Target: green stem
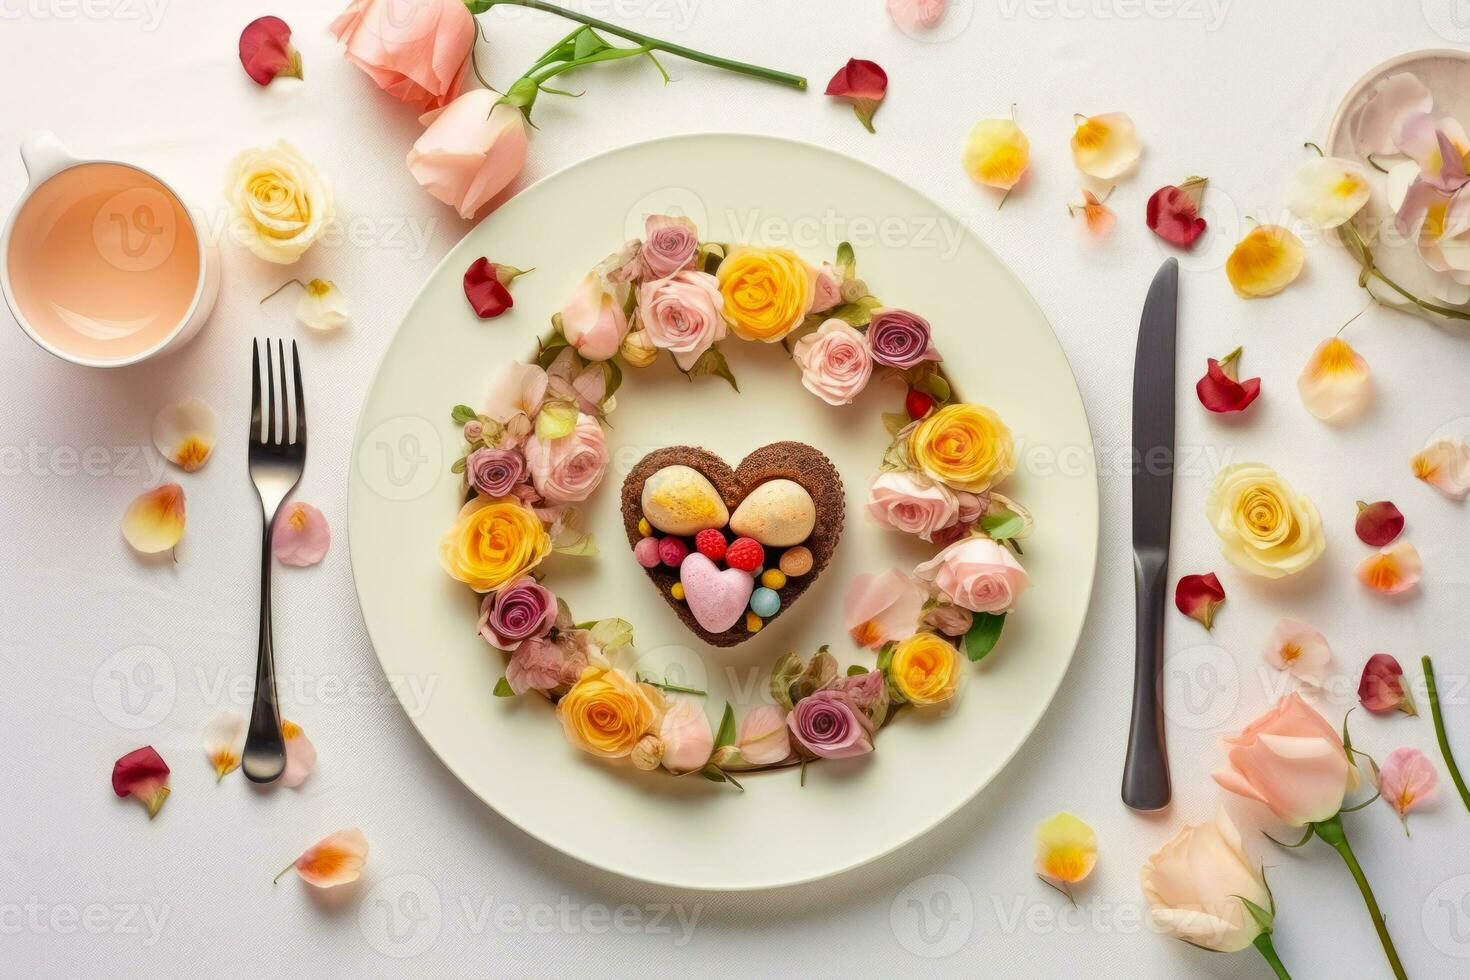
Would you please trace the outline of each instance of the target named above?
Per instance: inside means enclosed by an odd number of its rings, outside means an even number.
[[[479,0],[469,6],[474,14],[498,5],[514,5],[551,13],[589,26],[595,29],[636,43],[652,51],[660,51],[700,63],[799,89],[807,88],[807,80],[800,76],[720,57],[659,39],[540,0]]]
[[[1424,673],[1429,704],[1438,744],[1445,764],[1464,804],[1470,811],[1470,792],[1454,760],[1443,721],[1431,660],[1426,654],[1420,659]]]
[[[1375,277],[1404,298],[1422,309],[1452,319],[1470,320],[1470,314],[1465,311],[1428,302],[1419,298],[1395,282],[1380,271],[1373,260],[1369,248],[1357,230],[1350,224],[1342,224],[1340,229],[1350,237],[1363,269],[1363,275]],[[1360,279],[1360,285],[1367,285]]]
[[[1370,885],[1349,844],[1339,814],[1325,820],[1312,824],[1318,835],[1339,853],[1347,865],[1361,893],[1391,968],[1397,980],[1406,980],[1407,976],[1401,963]]]
[[[633,57],[639,57],[648,53],[651,49],[645,46],[634,48],[608,48],[580,59],[569,60],[545,69],[538,74],[527,73],[524,77],[528,77],[539,86],[557,75],[584,65]],[[537,71],[533,67],[532,72]]]
[[[1261,932],[1253,942],[1254,946],[1269,963],[1279,980],[1291,980],[1291,976],[1280,959],[1272,943],[1269,932]]]

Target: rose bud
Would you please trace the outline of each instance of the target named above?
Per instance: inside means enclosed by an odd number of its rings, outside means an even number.
[[[1202,197],[1207,182],[1206,178],[1192,177],[1177,186],[1163,186],[1151,196],[1146,207],[1146,224],[1160,238],[1182,248],[1189,249],[1206,229],[1206,221],[1198,215]]]
[[[407,156],[407,166],[415,180],[437,199],[455,208],[462,218],[469,219],[517,176],[525,162],[528,141],[522,109],[501,101],[489,89],[477,89],[460,96],[437,114],[427,113],[419,120],[427,125]]]
[[[1175,599],[1176,607],[1183,614],[1199,621],[1207,630],[1212,628],[1213,617],[1217,608],[1226,600],[1226,594],[1214,572],[1203,575],[1186,575],[1177,582]]]
[[[482,319],[495,318],[513,307],[513,299],[508,289],[516,278],[530,271],[491,262],[482,255],[473,262],[463,276],[463,287],[467,298],[473,310]]]
[[[845,66],[834,75],[825,91],[827,95],[850,100],[857,116],[869,133],[875,132],[871,120],[885,95],[888,80],[885,71],[873,61],[850,59]]]
[[[1410,692],[1403,684],[1403,669],[1392,655],[1384,653],[1376,653],[1365,663],[1358,690],[1360,701],[1364,707],[1373,712],[1380,713],[1398,710],[1410,715],[1418,715]]]
[[[1359,501],[1355,529],[1358,536],[1364,543],[1376,547],[1384,547],[1397,538],[1405,526],[1405,518],[1393,503],[1386,501],[1380,501],[1368,504]]]
[[[1197,396],[1204,407],[1215,413],[1232,413],[1242,411],[1259,396],[1261,383],[1259,377],[1242,382],[1238,380],[1236,366],[1243,349],[1238,347],[1221,359],[1208,359],[1206,375],[1199,380],[1196,387]]]
[[[156,815],[170,792],[166,784],[170,771],[166,763],[151,746],[146,746],[128,753],[116,761],[112,775],[112,787],[118,797],[134,796],[147,807],[150,819]]]
[[[241,63],[249,77],[261,86],[267,85],[276,78],[283,75],[299,79],[304,78],[300,53],[290,44],[291,29],[281,18],[266,15],[255,20],[246,26],[239,37],[238,50]]]

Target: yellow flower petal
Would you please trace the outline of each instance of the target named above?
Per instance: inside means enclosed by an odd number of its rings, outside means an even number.
[[[1456,499],[1463,499],[1470,490],[1470,449],[1462,440],[1445,438],[1434,441],[1410,459],[1415,476],[1433,486],[1446,495]]]
[[[309,848],[295,861],[276,876],[276,880],[294,867],[301,878],[312,886],[321,888],[332,887],[357,880],[368,853],[368,843],[362,832],[355,827],[335,832]]]
[[[203,731],[203,743],[206,756],[215,770],[218,781],[240,766],[246,737],[247,721],[242,714],[233,710],[224,710],[213,719]]]
[[[977,183],[1009,191],[1022,179],[1029,165],[1029,140],[1013,120],[1002,118],[979,120],[972,129],[966,141],[962,159],[964,169]]]
[[[217,418],[210,405],[197,397],[164,407],[155,417],[152,426],[153,443],[164,458],[188,472],[196,471],[207,461],[215,443],[217,434]]]
[[[180,539],[185,527],[185,510],[184,493],[181,485],[170,483],[146,492],[135,499],[129,506],[123,518],[122,530],[126,540],[136,550],[147,555],[172,550]]]
[[[348,311],[344,296],[334,282],[313,278],[305,284],[295,309],[296,318],[306,326],[319,331],[331,331],[344,326],[348,321]]]
[[[1068,884],[1081,883],[1091,872],[1097,860],[1097,841],[1093,828],[1071,813],[1060,812],[1037,826],[1034,863],[1036,872],[1045,878]]]
[[[1114,179],[1132,168],[1141,155],[1142,147],[1131,118],[1123,113],[1108,113],[1091,117],[1079,117],[1071,142],[1073,157],[1078,170],[1089,176],[1104,180]]]
[[[1371,400],[1372,386],[1368,363],[1341,338],[1332,337],[1319,344],[1298,378],[1298,391],[1304,406],[1317,418],[1326,422],[1343,422],[1359,416]]]
[[[1354,161],[1328,157],[1311,159],[1300,168],[1288,188],[1286,198],[1287,207],[1295,214],[1321,228],[1337,227],[1351,218],[1368,202],[1370,186],[1366,169]]]
[[[1265,297],[1278,293],[1298,277],[1304,265],[1305,249],[1300,239],[1283,226],[1263,225],[1255,228],[1238,243],[1226,261],[1226,273],[1236,293],[1243,298]]]
[[[1414,587],[1422,576],[1422,562],[1416,548],[1407,541],[1401,539],[1364,560],[1357,568],[1356,575],[1363,584],[1384,594],[1393,595],[1404,592]]]

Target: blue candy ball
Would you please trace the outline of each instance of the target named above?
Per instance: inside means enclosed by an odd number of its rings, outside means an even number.
[[[769,588],[761,587],[753,591],[750,602],[750,609],[762,618],[772,616],[779,610],[781,602],[777,592]]]

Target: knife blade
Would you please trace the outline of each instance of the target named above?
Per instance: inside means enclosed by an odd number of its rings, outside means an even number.
[[[1135,571],[1136,623],[1136,659],[1131,721],[1122,785],[1122,799],[1132,809],[1150,811],[1167,807],[1172,794],[1166,747],[1163,705],[1164,613],[1166,604],[1174,467],[1178,262],[1172,257],[1159,268],[1148,291],[1140,323],[1135,360],[1133,385],[1132,528]]]

